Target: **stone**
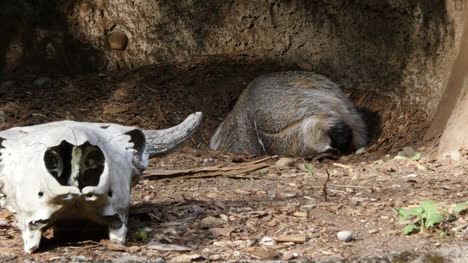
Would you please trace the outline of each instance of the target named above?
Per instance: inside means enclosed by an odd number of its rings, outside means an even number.
[[[277,166],[282,167],[286,167],[293,163],[295,160],[290,158],[282,157],[284,158],[280,158],[275,164]]]
[[[260,244],[267,246],[269,246],[276,245],[276,241],[272,238],[267,236],[265,236],[260,240]]]
[[[454,161],[458,161],[462,160],[463,156],[460,152],[461,151],[455,150],[457,151],[451,151],[450,154],[450,158]]]
[[[229,237],[230,235],[235,229],[234,227],[227,227],[223,228],[210,228],[209,230],[213,235],[218,236],[222,236]]]
[[[416,154],[416,150],[414,148],[410,146],[407,146],[403,148],[401,152],[403,156],[408,157],[406,158],[411,158]]]
[[[353,232],[351,231],[341,231],[337,233],[337,238],[341,241],[347,242],[352,240],[353,238]]]
[[[77,261],[81,262],[79,261],[91,261],[91,258],[86,257],[82,255],[79,255],[74,257]]]
[[[298,257],[299,254],[296,252],[287,251],[285,252],[284,252],[281,258],[281,260],[289,261],[290,260]]]
[[[305,163],[301,163],[303,164],[298,165],[298,169],[301,171],[306,172],[308,172],[307,168],[305,167]]]
[[[200,223],[202,228],[213,228],[221,226],[224,224],[225,224],[225,222],[224,220],[220,218],[217,218],[209,216],[204,218],[203,218]]]
[[[128,44],[128,38],[126,34],[122,32],[114,32],[110,34],[108,38],[108,42],[111,49],[118,50],[125,50]]]
[[[34,86],[38,88],[52,88],[54,83],[53,82],[50,78],[46,77],[40,77],[36,79],[35,79],[33,83],[33,87]]]
[[[399,155],[398,155],[393,158],[393,159],[397,161],[404,160],[409,160],[407,157]]]
[[[362,147],[358,149],[355,153],[355,154],[359,154],[357,155],[362,154],[366,152],[366,148],[364,147]]]

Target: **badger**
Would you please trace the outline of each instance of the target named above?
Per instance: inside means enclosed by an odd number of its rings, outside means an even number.
[[[344,94],[338,85],[322,75],[310,72],[292,71],[265,74],[253,80],[241,94],[233,109],[217,129],[210,141],[210,149],[232,152],[244,152],[256,155],[277,155],[307,157],[311,157],[320,153],[347,154],[367,145],[366,126],[360,114],[354,105]]]

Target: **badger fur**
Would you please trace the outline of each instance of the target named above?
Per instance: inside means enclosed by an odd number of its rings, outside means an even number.
[[[267,74],[254,79],[242,93],[233,109],[217,129],[210,142],[210,149],[215,150],[222,150],[232,152],[245,152],[257,155],[265,154],[309,157],[324,152],[346,154],[365,146],[367,142],[366,127],[360,115],[352,103],[343,93],[337,85],[325,77],[314,72],[284,72]]]

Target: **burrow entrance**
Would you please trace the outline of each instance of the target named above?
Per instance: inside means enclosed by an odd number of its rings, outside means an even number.
[[[0,125],[2,130],[14,126],[30,125],[63,119],[70,119],[79,121],[110,122],[141,127],[147,129],[158,129],[173,126],[195,111],[201,111],[205,114],[202,125],[186,144],[200,150],[207,150],[210,137],[234,105],[239,95],[252,79],[264,73],[289,70],[304,70],[304,66],[296,65],[282,65],[245,59],[210,58],[188,63],[141,67],[133,70],[119,71],[114,73],[77,76],[56,76],[46,79],[43,85],[35,86],[34,82],[43,77],[39,75],[14,75],[4,76],[2,81],[14,81],[15,85],[4,93],[0,100],[6,121]],[[397,151],[406,146],[421,145],[421,140],[429,124],[429,119],[425,113],[412,106],[396,102],[389,97],[370,91],[349,88],[341,84],[345,92],[362,111],[368,126],[370,136],[369,153],[388,153]],[[336,82],[343,84],[332,76],[326,76]]]

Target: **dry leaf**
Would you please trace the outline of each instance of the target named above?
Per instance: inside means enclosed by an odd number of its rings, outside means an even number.
[[[129,106],[127,105],[121,105],[123,106],[109,107],[106,106],[103,113],[106,114],[116,114],[128,111],[129,110]]]
[[[114,251],[126,251],[127,248],[123,245],[115,243],[109,240],[106,240],[102,239],[104,240],[100,240],[100,244],[101,244],[107,249]]]

